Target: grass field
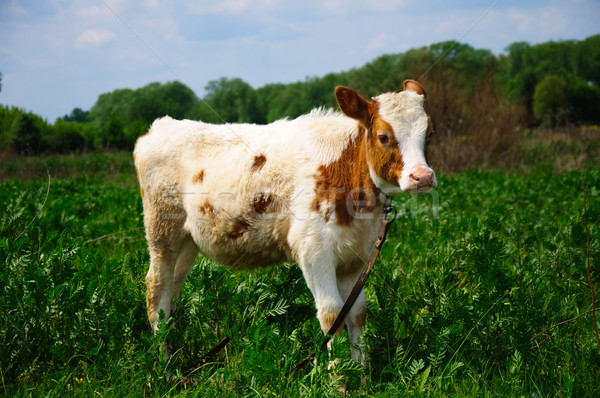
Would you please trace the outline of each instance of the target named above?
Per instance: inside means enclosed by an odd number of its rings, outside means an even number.
[[[297,266],[288,264],[253,273],[232,273],[200,256],[184,288],[172,325],[153,337],[146,319],[144,279],[149,260],[142,228],[142,207],[129,154],[51,157],[44,161],[52,175],[49,191],[46,170],[35,169],[36,159],[17,166],[3,165],[0,187],[0,347],[0,394],[6,396],[311,396],[340,396],[336,389],[343,379],[350,396],[600,397],[600,352],[593,329],[591,293],[586,264],[589,259],[597,298],[600,294],[600,172],[596,166],[577,171],[558,171],[550,167],[516,172],[489,170],[439,176],[437,194],[415,197],[405,194],[396,197],[400,213],[367,286],[368,315],[364,342],[370,354],[370,366],[366,370],[349,360],[349,346],[345,335],[334,345],[331,355],[342,358],[334,379],[327,370],[328,354],[319,354],[315,363],[287,377],[290,368],[319,346],[322,338],[311,296]],[[201,356],[226,335],[233,340],[212,362],[198,366]],[[167,338],[175,353],[165,362],[157,349]],[[185,385],[165,380],[165,374],[193,379],[196,385]],[[544,332],[547,328],[579,315],[580,317]]]

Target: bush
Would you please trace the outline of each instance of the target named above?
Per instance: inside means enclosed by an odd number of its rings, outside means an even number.
[[[56,153],[66,153],[90,149],[93,145],[91,141],[88,141],[89,137],[94,134],[90,125],[58,119],[49,131],[49,134],[45,138],[45,142],[49,151]]]
[[[16,152],[20,154],[40,154],[45,148],[43,139],[48,133],[50,128],[46,121],[40,117],[31,113],[26,113],[22,112],[13,120],[9,134],[13,139],[13,145]]]
[[[124,124],[122,118],[116,115],[111,115],[103,125],[98,138],[96,141],[96,147],[101,148],[112,149],[125,148],[127,144],[124,133]]]
[[[543,121],[548,122],[551,128],[555,128],[558,124],[562,124],[567,120],[568,112],[568,100],[567,83],[563,78],[555,75],[547,75],[536,85],[533,97],[533,107],[535,116]]]
[[[125,127],[123,132],[125,141],[127,146],[127,150],[132,150],[138,137],[148,132],[150,126],[149,123],[144,120],[138,119],[129,124]]]

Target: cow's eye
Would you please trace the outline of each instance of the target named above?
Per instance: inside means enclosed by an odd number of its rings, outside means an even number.
[[[381,144],[388,144],[390,141],[389,137],[387,135],[383,134],[378,134],[378,138]]]
[[[430,129],[427,134],[426,138],[426,142],[429,143],[434,138],[435,134],[435,130],[431,129]]]
[[[426,141],[427,143],[431,141],[431,140],[435,135],[435,131],[432,124],[431,119],[432,118],[428,118],[428,123],[426,137]]]

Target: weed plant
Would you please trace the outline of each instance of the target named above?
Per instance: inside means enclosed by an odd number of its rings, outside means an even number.
[[[144,278],[149,260],[142,227],[142,207],[137,187],[127,177],[104,181],[82,173],[74,179],[52,179],[47,199],[48,181],[45,177],[26,182],[11,180],[0,183],[0,395],[9,396],[306,396],[310,397],[339,396],[338,387],[344,382],[348,396],[600,397],[600,347],[596,345],[591,313],[536,336],[541,331],[592,309],[586,266],[586,244],[589,235],[593,281],[599,294],[600,223],[600,170],[592,167],[584,171],[512,173],[492,170],[440,176],[437,195],[395,197],[400,212],[366,288],[368,315],[363,344],[371,357],[367,369],[349,359],[349,341],[345,334],[333,344],[331,354],[318,352],[322,338],[312,298],[296,264],[286,264],[256,272],[233,273],[200,256],[187,281],[174,317],[153,336],[146,318]],[[226,348],[205,364],[200,361],[205,352],[225,337],[232,338]],[[313,351],[317,359],[302,370],[288,375],[293,366]],[[163,344],[169,344],[173,354],[166,360],[158,351]],[[330,357],[341,359],[333,376],[327,365]],[[585,230],[583,198],[586,189],[587,226]]]

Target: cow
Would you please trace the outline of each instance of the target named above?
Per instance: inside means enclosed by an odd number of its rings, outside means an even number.
[[[405,80],[402,91],[381,94],[369,101],[352,89],[340,86],[334,90],[341,112],[319,108],[293,120],[283,119],[266,125],[240,124],[217,125],[188,120],[175,120],[167,116],[154,121],[148,133],[138,139],[134,151],[134,161],[143,202],[145,231],[150,255],[150,266],[146,277],[148,318],[152,328],[157,331],[160,310],[167,320],[175,309],[182,287],[199,252],[232,269],[254,269],[284,262],[297,263],[314,298],[321,328],[326,333],[334,322],[371,252],[380,227],[385,198],[403,192],[423,193],[437,186],[435,173],[428,165],[424,152],[427,134],[431,131],[431,122],[424,109],[425,91],[422,85],[412,80]],[[346,327],[352,344],[351,358],[364,362],[358,344],[366,318],[365,295],[362,291],[336,335]]]

